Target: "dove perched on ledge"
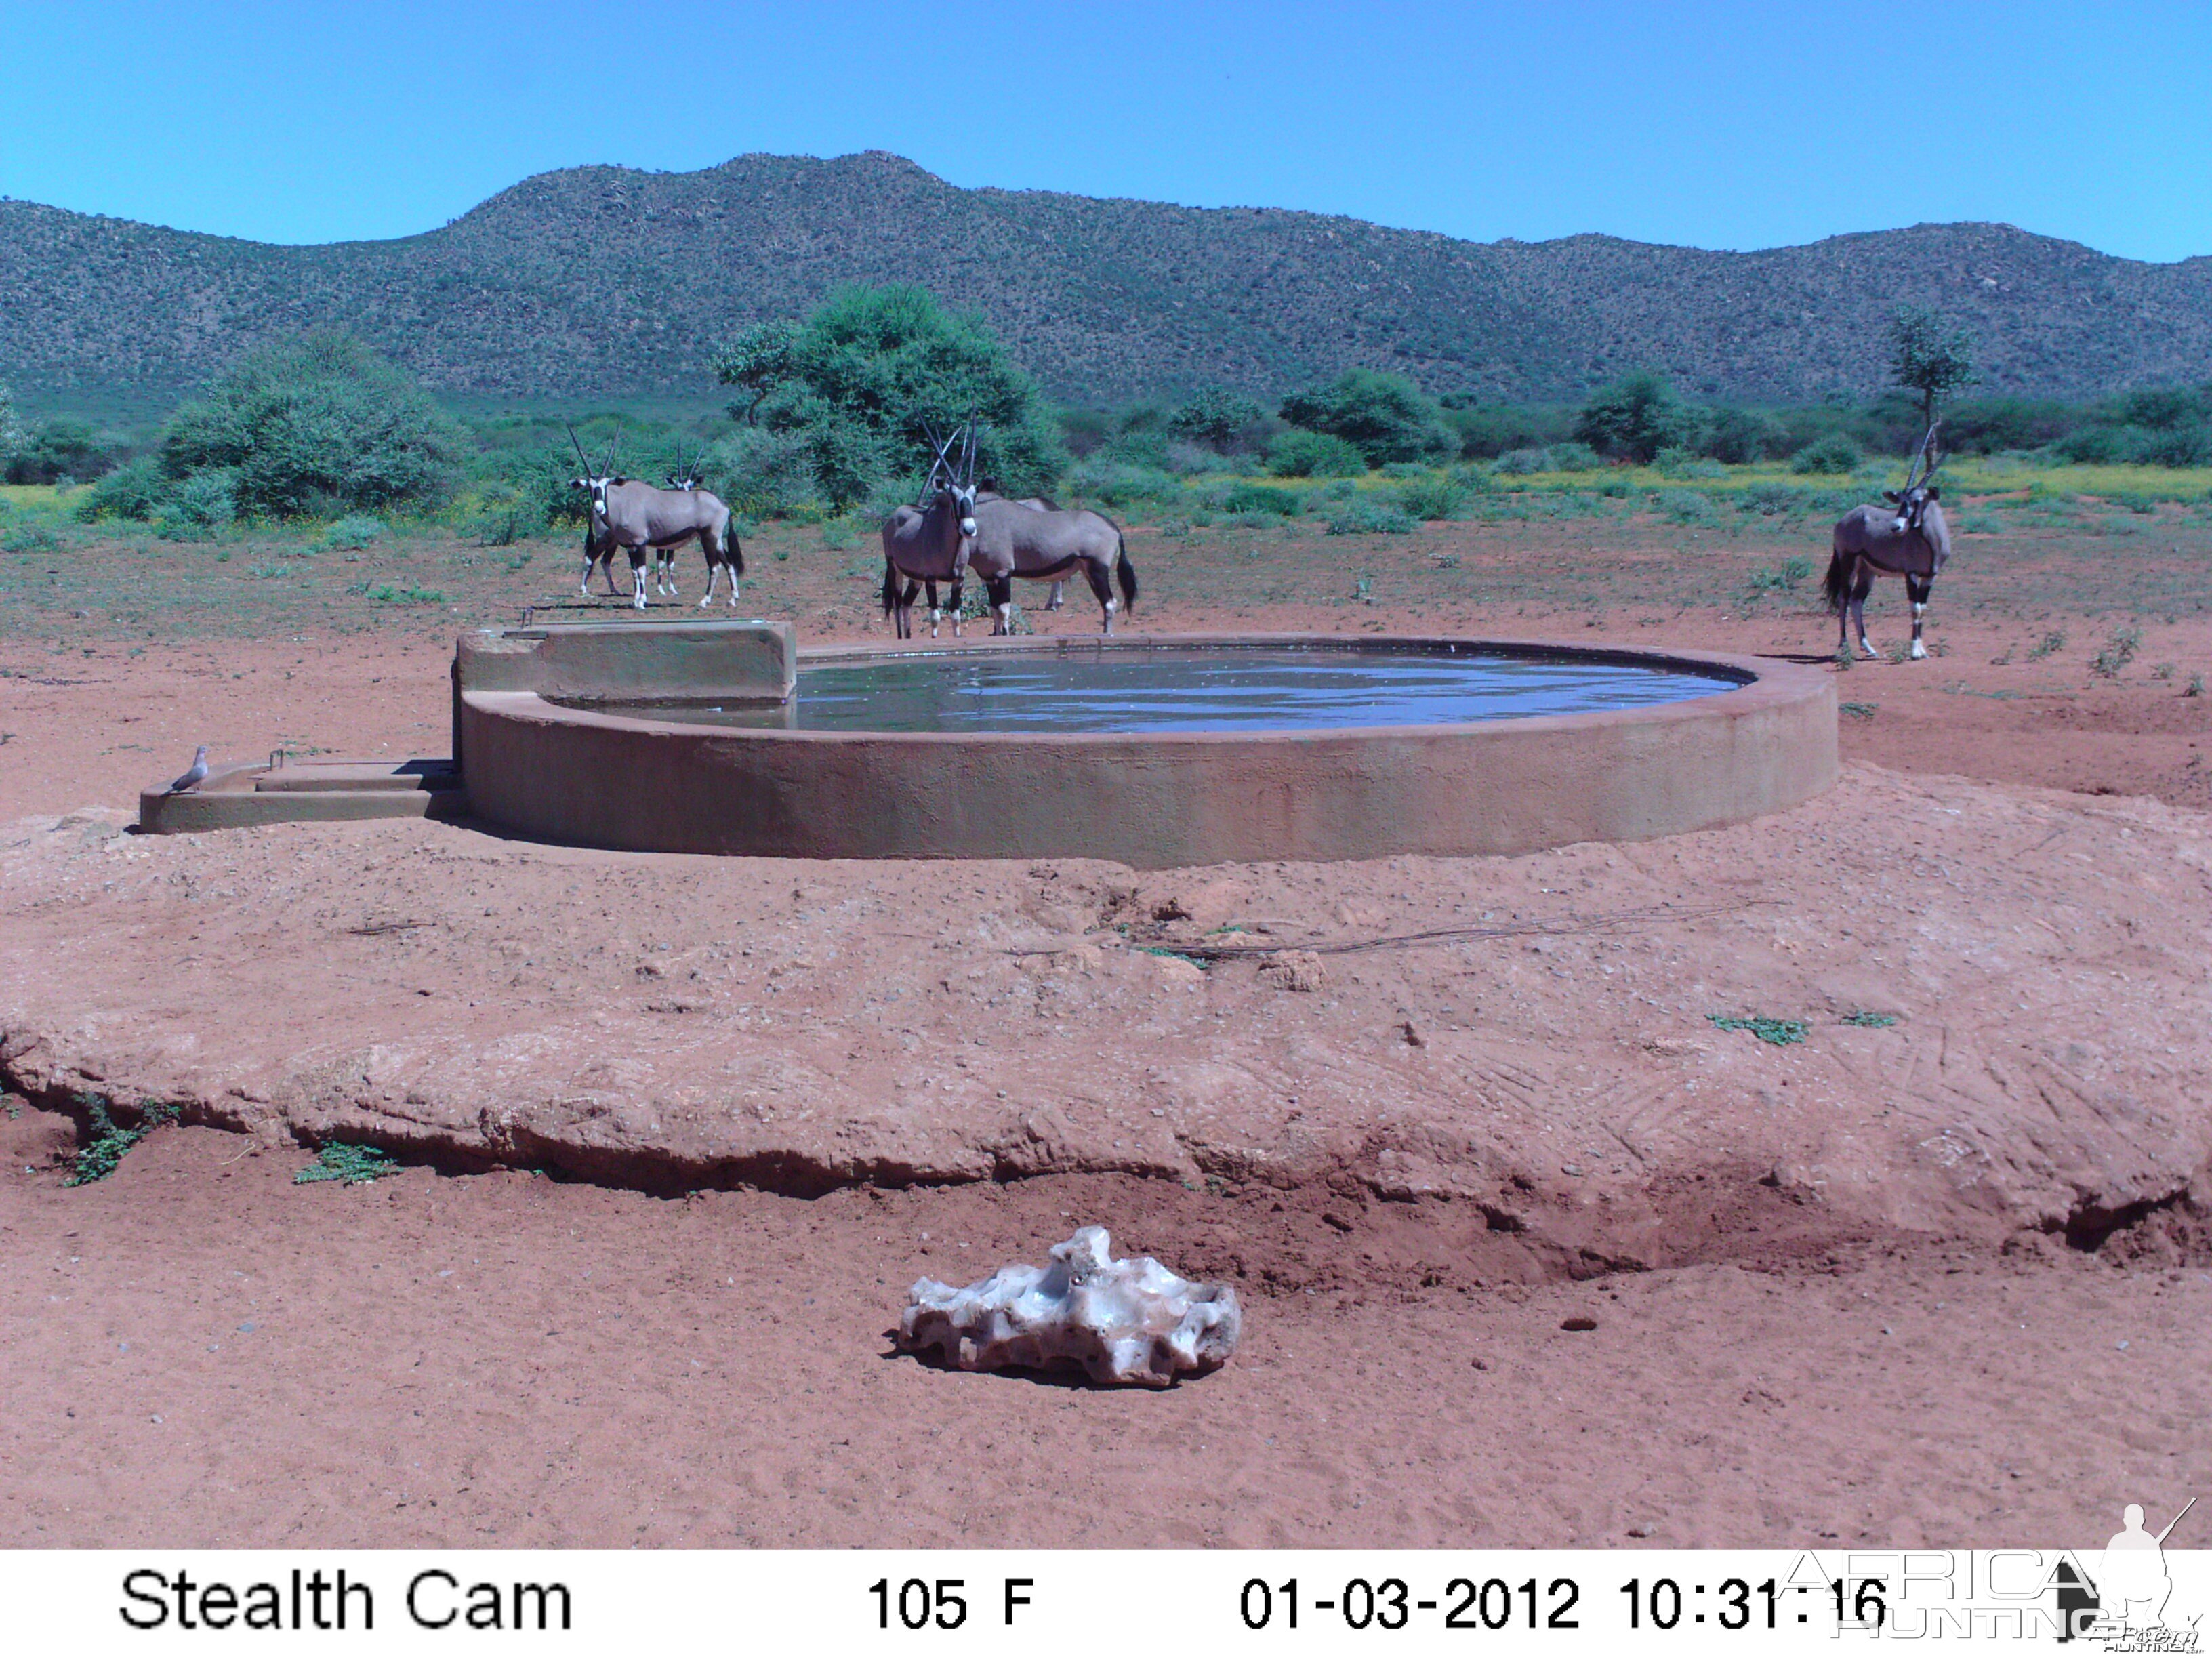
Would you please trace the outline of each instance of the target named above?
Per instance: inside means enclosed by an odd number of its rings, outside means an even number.
[[[192,765],[172,783],[165,793],[171,795],[192,791],[206,779],[210,772],[207,745],[198,746]]]

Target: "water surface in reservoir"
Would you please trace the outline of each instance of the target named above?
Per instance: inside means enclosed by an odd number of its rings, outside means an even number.
[[[1637,708],[1729,690],[1736,679],[1669,667],[1583,659],[1528,657],[1468,650],[1240,647],[1119,647],[1039,652],[954,650],[800,666],[793,703],[776,709],[675,700],[591,702],[599,712],[683,723],[848,732],[1191,732],[1414,726]]]

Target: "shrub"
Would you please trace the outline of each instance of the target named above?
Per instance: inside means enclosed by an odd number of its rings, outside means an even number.
[[[326,547],[342,550],[363,550],[386,533],[386,526],[380,520],[364,515],[352,515],[333,523],[325,532],[322,539]]]
[[[1679,523],[1687,524],[1704,521],[1712,516],[1713,508],[1711,498],[1700,492],[1686,489],[1671,489],[1657,492],[1654,498],[1654,508],[1663,516]]]
[[[229,471],[236,508],[276,517],[307,516],[349,509],[380,510],[402,504],[428,505],[443,497],[454,482],[464,434],[422,389],[358,339],[326,331],[291,338],[253,352],[236,364],[199,403],[179,409],[161,436],[161,469],[171,478],[184,478],[215,468]]]
[[[1649,463],[1662,449],[1681,442],[1691,431],[1694,417],[1677,399],[1665,379],[1653,371],[1636,372],[1591,395],[1577,415],[1574,436],[1602,452],[1641,463]]]
[[[1802,509],[1807,501],[1805,493],[1796,487],[1778,481],[1759,481],[1748,485],[1737,495],[1736,501],[1740,512],[1771,516],[1790,513]]]
[[[1779,422],[1760,411],[1724,407],[1714,412],[1706,427],[1701,447],[1709,458],[1729,465],[1745,465],[1784,456],[1791,447],[1788,433]]]
[[[1184,495],[1177,481],[1162,471],[1092,458],[1077,465],[1068,477],[1069,492],[1076,497],[1120,510],[1180,502]]]
[[[1588,444],[1577,440],[1567,440],[1551,445],[1549,451],[1553,470],[1562,471],[1583,471],[1595,470],[1603,465],[1603,458]]]
[[[1847,474],[1854,471],[1863,463],[1864,456],[1857,443],[1844,433],[1833,433],[1802,448],[1790,459],[1791,471],[1802,475],[1827,474]]]
[[[1255,400],[1239,392],[1219,387],[1207,387],[1190,396],[1167,422],[1170,431],[1221,449],[1264,418],[1265,411]]]
[[[1221,501],[1222,510],[1232,514],[1270,514],[1285,517],[1294,516],[1303,510],[1303,498],[1297,492],[1278,486],[1246,483],[1231,487]]]
[[[1470,405],[1455,408],[1447,405],[1444,419],[1460,436],[1462,453],[1468,458],[1490,459],[1516,449],[1540,448],[1566,434],[1566,423],[1564,418],[1550,411],[1535,411],[1516,407]]]
[[[1017,496],[1048,492],[1071,462],[1051,413],[1030,378],[1013,364],[978,316],[945,311],[929,291],[915,284],[839,288],[787,338],[763,343],[757,329],[742,337],[717,358],[718,376],[754,392],[758,422],[774,433],[797,436],[820,501],[836,512],[866,500],[887,479],[921,479],[931,459],[924,428],[946,433],[971,416],[977,421],[977,469]]]
[[[1294,477],[1334,477],[1358,476],[1367,470],[1366,458],[1356,446],[1341,437],[1310,430],[1295,429],[1277,434],[1267,450],[1267,468],[1274,476]]]
[[[1331,535],[1392,533],[1407,533],[1419,527],[1416,521],[1402,505],[1391,499],[1364,492],[1333,513],[1327,521],[1327,532]]]
[[[236,516],[237,470],[212,467],[195,471],[178,483],[158,510],[155,521],[156,531],[164,539],[182,542],[210,539],[216,532],[230,524]]]
[[[118,434],[100,432],[87,422],[62,417],[41,423],[25,435],[11,456],[0,446],[0,458],[5,458],[5,482],[19,484],[54,484],[60,487],[80,480],[98,478],[113,469],[120,462],[126,444]]]
[[[804,506],[819,506],[819,490],[815,469],[815,453],[804,431],[750,426],[710,447],[703,469],[705,483],[738,514],[755,520],[792,517]]]
[[[1294,427],[1335,436],[1355,447],[1369,465],[1443,458],[1459,453],[1459,434],[1445,422],[1441,407],[1404,376],[1354,368],[1323,386],[1310,388],[1285,399],[1279,410],[1282,418]]]
[[[1715,462],[1700,457],[1687,448],[1676,445],[1662,450],[1654,459],[1653,467],[1663,476],[1676,478],[1717,479],[1725,476],[1724,469]]]
[[[148,456],[126,463],[98,479],[76,509],[78,518],[87,522],[106,520],[151,520],[175,488],[175,482],[164,476],[158,458]]]
[[[1496,458],[1496,471],[1509,476],[1524,476],[1553,470],[1552,453],[1548,448],[1528,447],[1510,451]]]
[[[1465,509],[1466,489],[1449,477],[1430,477],[1407,482],[1395,492],[1401,504],[1410,516],[1419,522],[1457,519]]]

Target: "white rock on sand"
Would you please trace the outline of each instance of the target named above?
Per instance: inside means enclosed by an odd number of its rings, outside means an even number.
[[[1241,1334],[1241,1311],[1234,1288],[1224,1283],[1200,1283],[1182,1279],[1150,1257],[1114,1260],[1106,1229],[1088,1225],[1051,1249],[1048,1267],[1012,1264],[977,1284],[959,1289],[927,1278],[915,1282],[901,1322],[900,1346],[911,1352],[939,1348],[948,1365],[970,1370],[1077,1364],[1096,1382],[1168,1387],[1183,1372],[1205,1373],[1227,1362]]]

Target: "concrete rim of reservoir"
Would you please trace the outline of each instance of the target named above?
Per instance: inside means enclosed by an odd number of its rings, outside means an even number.
[[[528,667],[537,641],[599,629],[544,628],[463,636],[455,665],[454,744],[472,814],[531,837],[620,849],[805,858],[1100,858],[1146,869],[1233,862],[1520,854],[1574,842],[1638,841],[1741,822],[1796,805],[1828,787],[1838,774],[1835,690],[1827,673],[1785,661],[1720,653],[1432,635],[1168,635],[1121,641],[1020,638],[963,643],[953,651],[1118,653],[1234,647],[1537,657],[1683,672],[1733,683],[1710,694],[1629,709],[1411,726],[1217,732],[872,732],[718,726],[577,707],[592,697],[681,696],[698,689],[680,678],[623,672],[601,689]],[[787,700],[799,667],[909,659],[916,652],[852,646],[794,653],[783,624],[605,624],[602,650],[745,628],[782,642],[780,692],[769,670],[763,701]]]

